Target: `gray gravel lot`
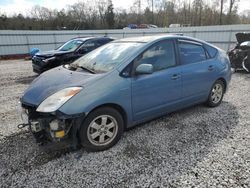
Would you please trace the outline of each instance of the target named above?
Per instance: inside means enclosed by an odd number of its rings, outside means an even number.
[[[20,121],[16,108],[19,98],[27,86],[36,76],[32,71],[30,61],[14,60],[10,61],[0,61],[0,118],[0,187],[16,186],[21,187],[146,187],[250,187],[250,75],[243,73],[234,73],[229,91],[226,95],[222,104],[216,108],[210,108],[200,105],[170,114],[161,118],[136,127],[126,132],[119,143],[107,151],[92,153],[87,152],[83,149],[69,153],[57,152],[44,153],[33,141],[32,135],[25,130],[19,130],[15,127]]]

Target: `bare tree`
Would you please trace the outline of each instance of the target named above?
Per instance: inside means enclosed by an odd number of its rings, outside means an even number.
[[[115,21],[114,19],[115,15],[114,14],[114,10],[112,0],[108,0],[108,5],[105,15],[106,21],[109,28],[110,29],[114,28]]]
[[[41,29],[45,30],[54,29],[64,29],[66,28],[71,30],[82,29],[95,29],[118,28],[122,28],[132,23],[139,24],[143,23],[150,24],[155,24],[161,27],[165,27],[175,23],[181,24],[204,25],[229,24],[250,23],[249,11],[245,11],[245,14],[238,15],[237,10],[239,0],[212,0],[212,2],[207,0],[134,0],[130,8],[122,9],[114,8],[111,0],[85,0],[68,6],[61,10],[54,10],[39,6],[33,7],[30,11],[30,16],[24,16],[20,14],[16,14],[11,16],[1,15],[0,13],[0,29]]]
[[[103,27],[106,23],[105,22],[105,15],[107,8],[107,0],[98,0],[97,2],[97,6],[96,6],[98,10],[97,12],[99,13],[99,16],[101,24]]]
[[[219,23],[221,26],[223,24],[223,20],[222,22],[223,19],[222,20],[223,15],[224,8],[223,10],[224,6],[225,2],[226,4],[226,0],[220,0],[220,10]]]
[[[233,9],[236,3],[237,3],[241,0],[229,0],[229,9],[228,14],[231,15]]]
[[[154,0],[147,0],[149,8],[150,6],[151,8],[151,14],[152,12],[151,16],[152,15],[151,19],[152,25],[154,22]]]

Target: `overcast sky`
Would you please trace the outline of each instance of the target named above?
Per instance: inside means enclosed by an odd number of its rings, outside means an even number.
[[[59,10],[66,7],[66,5],[70,5],[80,1],[78,0],[0,0],[0,12],[3,12],[7,14],[7,15],[11,15],[15,13],[21,13],[25,15],[26,15],[27,11],[31,9],[34,5],[38,5],[53,9],[57,9]],[[132,4],[135,0],[113,0],[113,3],[115,8],[119,8],[120,7],[124,9],[128,9]],[[240,0],[239,7],[239,11],[240,13],[244,11],[245,10],[250,10],[250,0]],[[88,1],[86,0],[81,0],[84,1]]]

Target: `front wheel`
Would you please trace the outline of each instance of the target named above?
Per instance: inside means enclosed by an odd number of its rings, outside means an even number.
[[[221,102],[223,98],[225,90],[225,86],[223,82],[224,81],[218,80],[217,80],[212,87],[212,88],[209,95],[207,102],[207,105],[210,107],[215,107],[219,105],[220,105]]]
[[[79,137],[80,135],[81,145],[84,147],[88,150],[93,151],[100,151],[105,150],[111,147],[117,143],[121,137],[122,134],[124,129],[124,122],[122,117],[120,113],[116,110],[112,108],[108,107],[104,107],[96,110],[90,113],[86,118],[82,126],[81,127]]]

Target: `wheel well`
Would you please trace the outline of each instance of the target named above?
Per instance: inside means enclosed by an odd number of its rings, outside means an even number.
[[[225,93],[227,89],[227,83],[225,79],[223,78],[219,78],[218,80],[222,81],[225,87],[224,90]]]
[[[125,129],[127,126],[127,115],[124,109],[119,105],[112,103],[106,103],[108,104],[104,104],[96,107],[88,113],[88,114],[95,110],[99,108],[105,107],[109,107],[113,108],[119,112],[122,116],[124,123]]]

